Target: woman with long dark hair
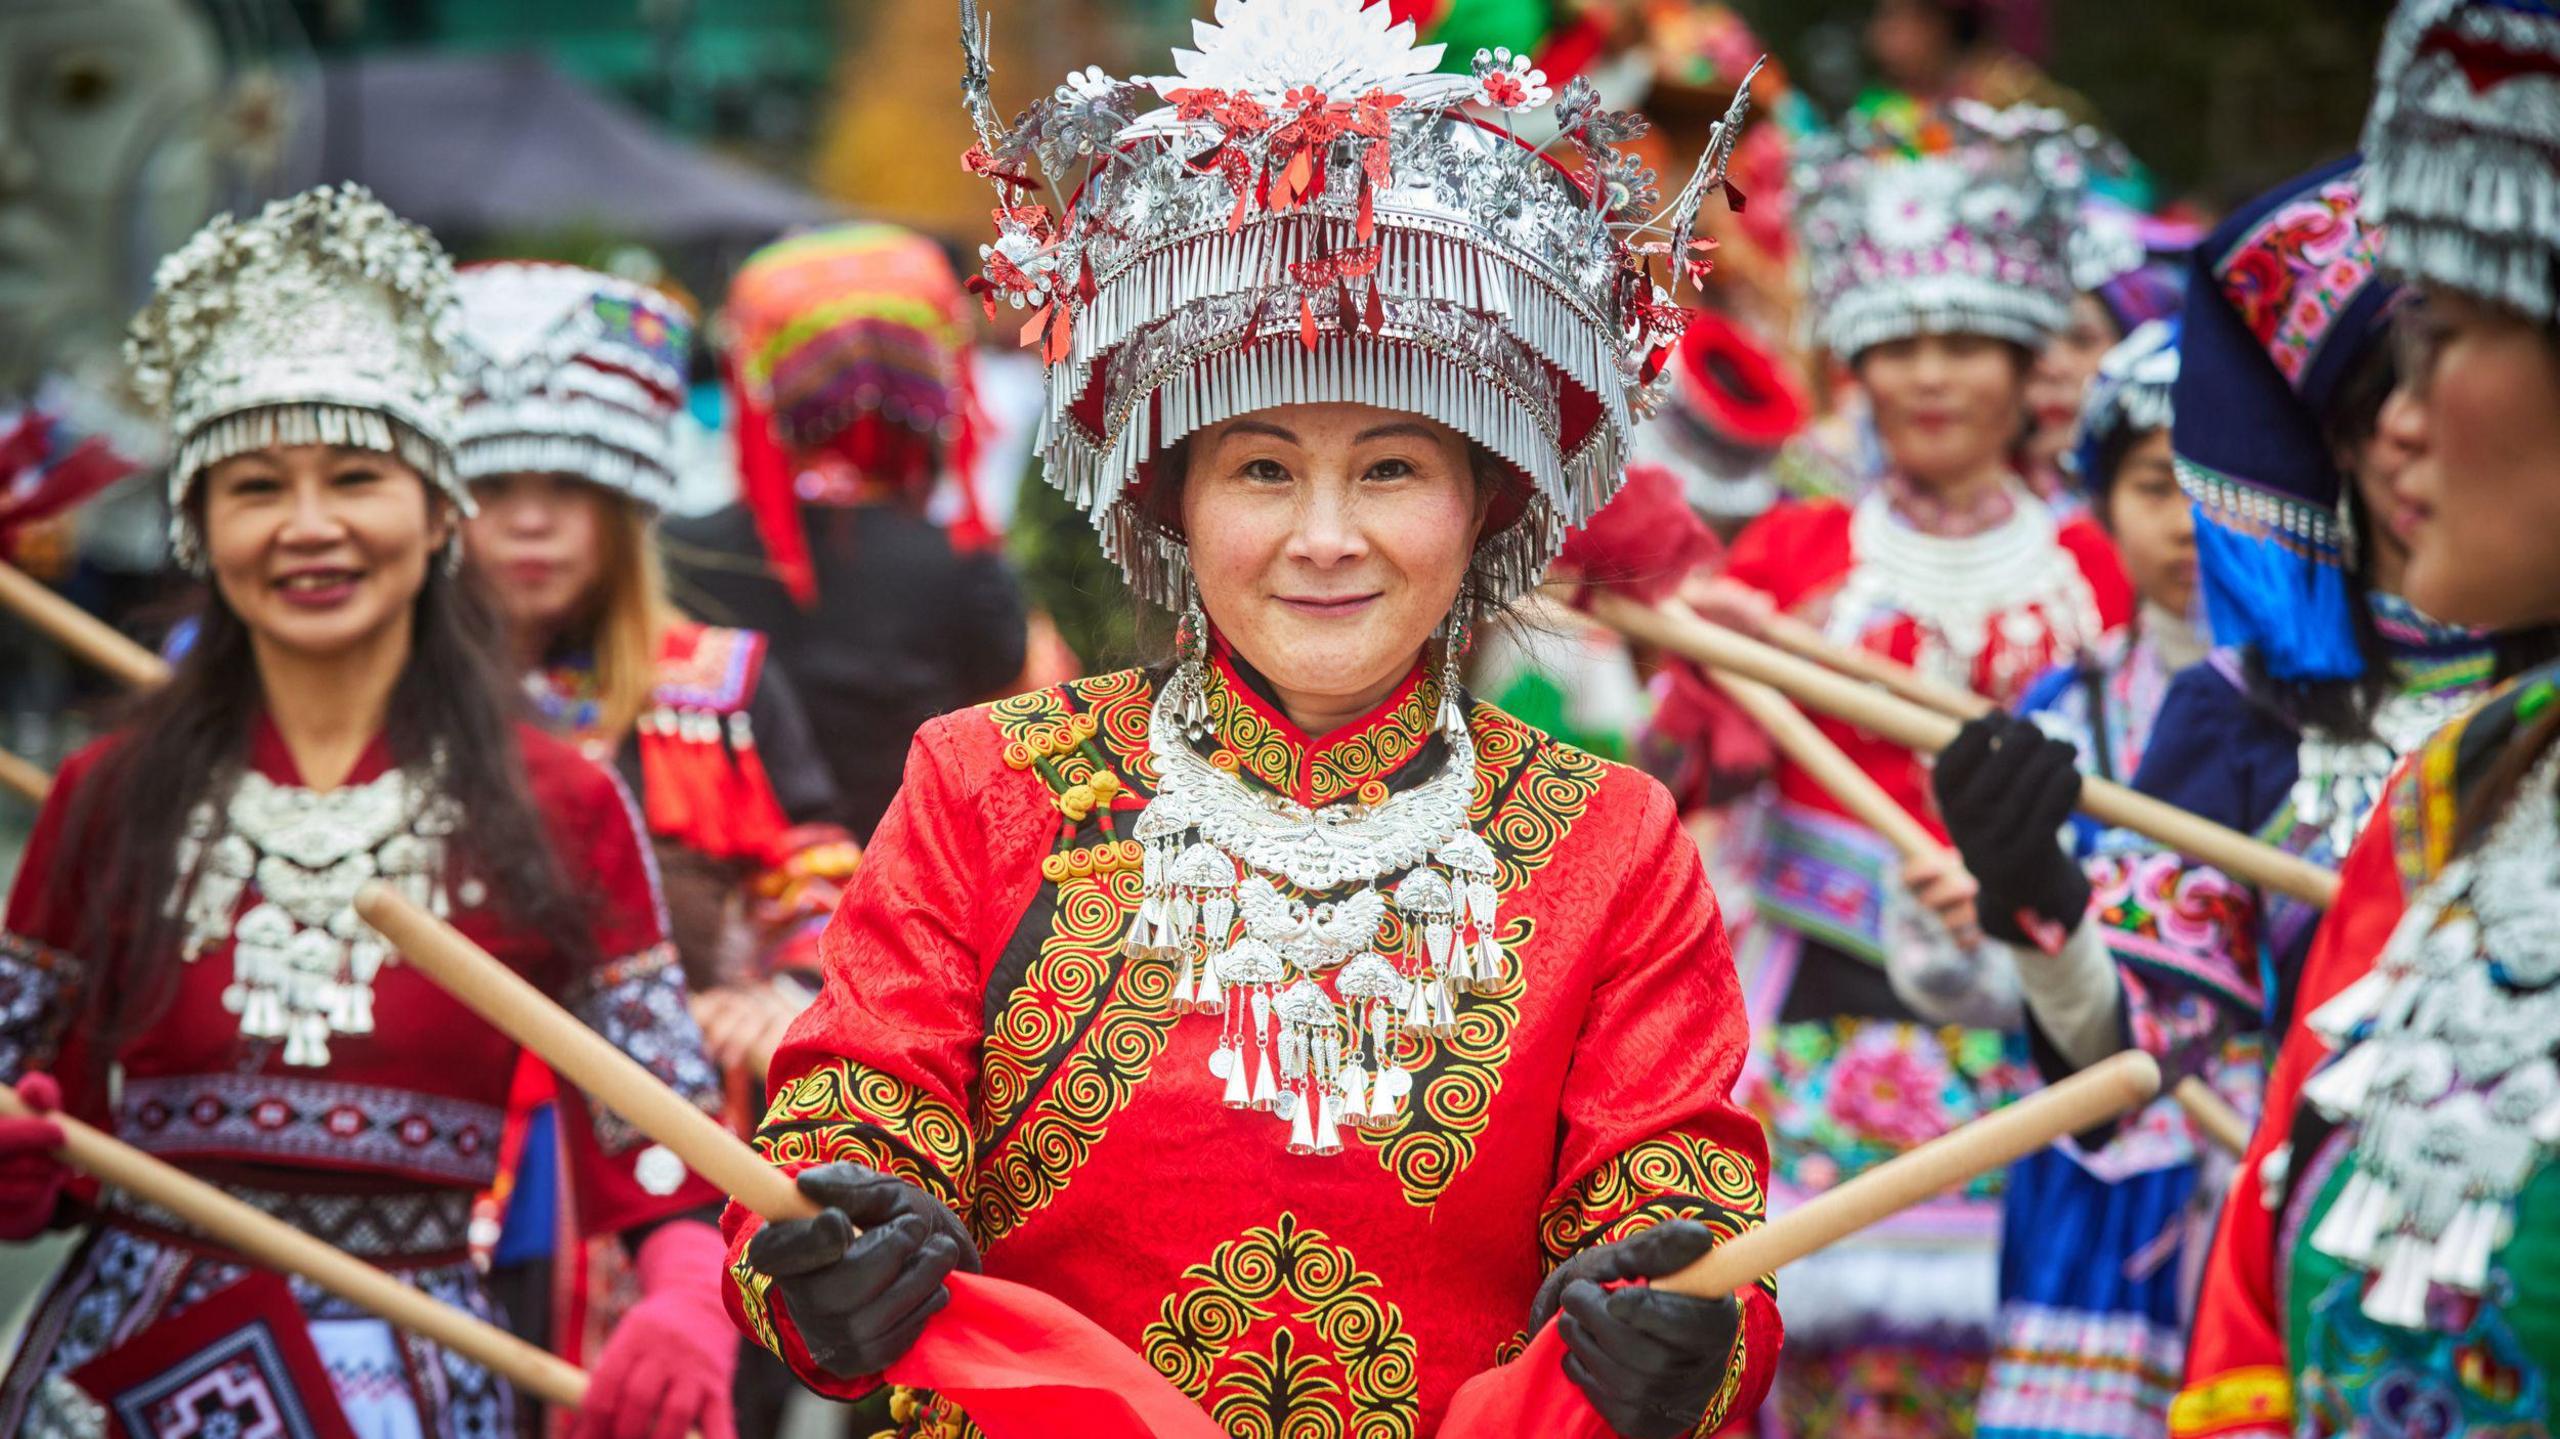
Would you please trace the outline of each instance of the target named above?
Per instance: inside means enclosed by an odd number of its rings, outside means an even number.
[[[131,346],[139,386],[164,397],[178,445],[170,483],[178,557],[209,581],[195,638],[169,683],[63,770],[27,850],[0,935],[0,1076],[447,1302],[495,1318],[468,1249],[470,1201],[492,1174],[515,1046],[392,954],[351,910],[358,885],[377,878],[402,888],[567,1003],[664,1078],[707,1102],[716,1097],[659,918],[655,881],[618,786],[566,747],[516,723],[489,616],[455,577],[459,523],[469,504],[452,466],[451,266],[431,239],[350,186],[280,200],[247,224],[218,219],[164,264]],[[516,1432],[514,1397],[482,1368],[252,1265],[135,1196],[72,1186],[39,1123],[12,1130],[0,1192],[0,1234],[21,1239],[67,1216],[94,1226],[39,1307],[0,1392],[0,1431],[44,1432],[213,1364],[224,1336],[259,1328],[276,1366],[258,1373],[366,1434],[477,1436]],[[634,1240],[644,1296],[602,1356],[583,1423],[594,1433],[641,1434],[669,1411],[709,1433],[726,1433],[730,1346],[699,1342],[718,1271],[716,1237],[701,1215],[718,1194],[609,1114],[573,1100],[564,1138],[579,1171],[583,1223]]]

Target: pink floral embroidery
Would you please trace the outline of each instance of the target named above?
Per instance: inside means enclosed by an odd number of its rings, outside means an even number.
[[[1833,1071],[1829,1106],[1834,1119],[1850,1131],[1899,1146],[1915,1145],[1944,1133],[1951,1123],[1944,1096],[1951,1076],[1937,1057],[1893,1044],[1891,1031],[1880,1029],[1864,1034],[1839,1056]]]

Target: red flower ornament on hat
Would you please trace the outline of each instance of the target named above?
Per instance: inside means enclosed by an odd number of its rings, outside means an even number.
[[[1174,607],[1189,590],[1184,540],[1137,503],[1158,457],[1207,425],[1274,404],[1356,400],[1434,418],[1493,452],[1520,481],[1498,506],[1474,566],[1477,596],[1498,604],[1533,584],[1568,529],[1588,519],[1620,484],[1629,427],[1654,404],[1686,314],[1665,288],[1702,279],[1714,246],[1697,234],[1696,213],[1723,178],[1749,100],[1746,84],[1679,193],[1666,203],[1653,173],[1620,145],[1645,131],[1641,117],[1607,110],[1584,80],[1555,89],[1526,57],[1486,50],[1466,74],[1440,73],[1443,46],[1416,44],[1413,26],[1359,0],[1221,0],[1167,75],[1116,82],[1088,68],[1010,123],[989,106],[982,21],[967,0],[965,97],[980,137],[963,164],[997,186],[996,232],[969,287],[986,308],[1023,311],[1022,342],[1040,352],[1049,377],[1040,443],[1047,477],[1087,510],[1139,592]],[[1548,109],[1555,137],[1535,147],[1510,132],[1511,117]]]

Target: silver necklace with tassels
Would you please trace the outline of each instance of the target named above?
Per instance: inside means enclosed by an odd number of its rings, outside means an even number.
[[[1338,1153],[1342,1127],[1389,1128],[1413,1087],[1401,1040],[1406,1033],[1443,1039],[1456,1031],[1455,998],[1503,983],[1508,962],[1497,937],[1496,857],[1468,824],[1477,757],[1460,704],[1454,665],[1444,664],[1438,724],[1448,757],[1437,775],[1373,805],[1350,802],[1310,808],[1216,767],[1187,741],[1207,735],[1209,717],[1199,663],[1188,658],[1154,700],[1150,740],[1159,786],[1133,831],[1142,848],[1143,898],[1123,945],[1129,957],[1179,966],[1172,997],[1178,1010],[1221,1015],[1223,1030],[1208,1063],[1230,1108],[1266,1110],[1287,1124],[1290,1153]]]

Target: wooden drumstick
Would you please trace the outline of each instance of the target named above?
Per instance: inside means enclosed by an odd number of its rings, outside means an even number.
[[[1821,1194],[1804,1205],[1721,1243],[1691,1266],[1653,1284],[1698,1297],[1722,1297],[1902,1211],[2073,1134],[2080,1133],[2141,1106],[2158,1093],[2161,1074],[2150,1055],[2128,1050],[1915,1148]]]
[[[2245,1153],[2252,1134],[2251,1122],[2199,1077],[2190,1075],[2172,1088],[2172,1095],[2200,1133],[2218,1147],[2235,1156]]]
[[[1718,682],[1788,758],[1838,800],[1862,823],[1882,834],[1906,860],[1943,856],[1948,849],[1781,692],[1732,671],[1714,670]]]
[[[602,1105],[674,1153],[695,1172],[766,1219],[808,1218],[821,1211],[793,1182],[715,1118],[698,1109],[512,969],[398,891],[377,881],[363,886],[355,900],[356,913],[394,945],[406,961]]]
[[[33,803],[41,806],[50,790],[53,778],[42,767],[6,749],[0,749],[0,785],[18,793]]]
[[[1962,719],[1974,718],[1997,708],[1989,698],[1944,682],[1864,648],[1837,643],[1808,622],[1781,613],[1766,620],[1763,632],[1768,642],[1799,657],[1876,684],[1913,703]]]
[[[1933,754],[1952,742],[1962,722],[1717,625],[1682,607],[1648,605],[1600,590],[1589,600],[1591,615],[1613,630],[1714,669],[1732,672],[1771,686],[1801,705],[1827,713],[1909,748]],[[2127,828],[2263,887],[2325,907],[2334,903],[2338,883],[2334,873],[2281,850],[2103,778],[2084,775],[2077,808],[2103,822]]]
[[[16,567],[0,562],[0,606],[6,607],[82,659],[133,688],[144,688],[164,682],[170,672],[167,662]]]
[[[443,1303],[351,1255],[310,1236],[228,1194],[66,1114],[43,1115],[60,1126],[65,1137],[59,1156],[76,1169],[177,1215],[244,1257],[279,1271],[300,1276],[348,1302],[464,1356],[550,1403],[576,1408],[584,1399],[590,1380],[584,1371],[462,1310]],[[12,1089],[0,1085],[0,1117],[36,1117]]]

